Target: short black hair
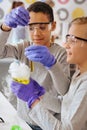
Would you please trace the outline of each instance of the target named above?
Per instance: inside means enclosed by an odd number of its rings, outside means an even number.
[[[52,22],[54,21],[53,10],[49,5],[43,2],[37,1],[39,2],[35,2],[28,7],[27,9],[30,13],[32,11],[36,13],[41,12],[48,15],[48,17],[51,23]]]

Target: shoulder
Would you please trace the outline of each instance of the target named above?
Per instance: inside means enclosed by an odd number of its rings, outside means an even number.
[[[51,48],[62,52],[66,52],[65,48],[56,43],[55,43],[53,44],[52,44]]]
[[[80,71],[78,69],[74,74],[72,78],[72,82],[73,82],[77,85],[79,89],[84,89],[84,87],[86,91],[87,89],[87,72],[85,72],[82,74],[78,76],[78,75]]]

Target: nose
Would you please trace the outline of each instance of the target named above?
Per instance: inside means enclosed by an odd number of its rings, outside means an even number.
[[[34,35],[39,34],[41,34],[41,32],[39,28],[34,28],[33,33]]]
[[[63,45],[61,46],[65,47],[66,46],[66,42],[65,42],[61,44]]]
[[[67,43],[69,42],[65,42],[64,41],[63,46],[65,49],[70,48],[69,44]]]

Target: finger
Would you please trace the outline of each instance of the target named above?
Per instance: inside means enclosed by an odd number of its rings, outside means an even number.
[[[12,21],[19,25],[23,25],[23,26],[28,24],[29,23],[29,19],[27,19],[24,15],[20,14],[17,14],[13,12],[10,16],[10,19],[12,19]]]
[[[23,15],[28,19],[29,19],[29,14],[28,10],[27,10],[23,7],[18,7],[17,10],[19,15],[21,13]]]

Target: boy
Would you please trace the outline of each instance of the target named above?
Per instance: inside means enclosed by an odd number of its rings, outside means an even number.
[[[38,82],[41,86],[45,86],[45,88],[51,95],[57,99],[58,97],[58,95],[63,95],[67,92],[69,84],[69,66],[66,61],[66,50],[57,44],[53,43],[50,42],[51,32],[55,29],[56,25],[55,21],[54,20],[53,11],[51,7],[47,4],[43,2],[36,2],[32,4],[31,4],[27,10],[25,8],[21,7],[14,9],[7,15],[4,22],[1,27],[2,30],[0,36],[1,34],[0,41],[0,58],[8,57],[12,57],[17,59],[22,62],[23,62],[29,66],[30,61],[33,61],[34,63],[34,70],[35,71],[31,72],[31,77]],[[13,46],[9,44],[5,44],[6,42],[6,40],[9,35],[11,28],[15,28],[18,26],[29,26],[29,37],[31,38],[31,42],[26,42],[24,41],[23,43],[16,45],[18,46]],[[18,112],[23,119],[31,125],[32,129],[34,129],[33,127],[34,125],[35,129],[36,130],[37,125],[29,116],[30,109],[29,109],[24,101],[21,101],[19,98],[18,103]],[[54,109],[53,115],[54,114],[56,113]]]

